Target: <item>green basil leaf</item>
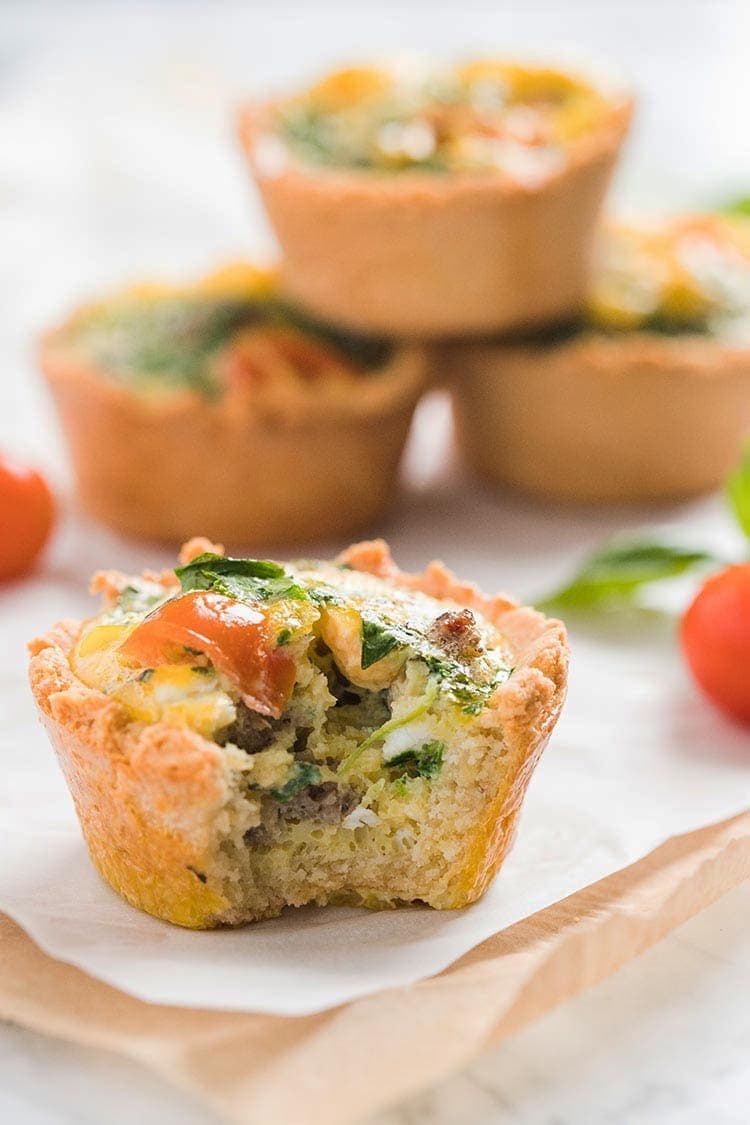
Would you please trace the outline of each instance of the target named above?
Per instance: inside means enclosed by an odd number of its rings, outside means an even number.
[[[608,603],[632,602],[640,589],[649,583],[678,576],[699,565],[717,561],[711,552],[645,541],[635,541],[610,546],[598,551],[588,560],[569,583],[536,604],[545,608],[580,609],[598,608]]]
[[[732,511],[746,537],[750,538],[750,446],[747,446],[739,468],[728,478],[725,487]]]
[[[719,213],[731,216],[743,216],[750,217],[750,196],[739,196],[723,204]]]
[[[175,572],[180,579],[184,591],[211,588],[206,583],[204,575],[237,575],[256,578],[277,578],[285,574],[284,568],[278,564],[269,560],[231,558],[206,551],[195,558],[188,564],[175,568]]]
[[[294,762],[289,778],[281,788],[269,790],[272,796],[281,803],[286,803],[300,791],[320,781],[322,775],[319,767],[313,763],[305,762]]]
[[[183,592],[199,590],[211,590],[237,600],[248,601],[264,601],[284,599],[304,600],[307,596],[305,591],[282,566],[269,560],[229,558],[211,553],[204,553],[185,566],[177,567],[175,572],[180,580]]]
[[[366,669],[383,659],[390,652],[402,644],[390,626],[381,622],[363,617],[361,633],[362,642],[361,649],[361,667]]]
[[[420,747],[412,747],[387,762],[388,767],[406,767],[407,776],[419,776],[432,779],[440,774],[443,762],[443,755],[446,749],[444,741],[435,740],[424,744]]]

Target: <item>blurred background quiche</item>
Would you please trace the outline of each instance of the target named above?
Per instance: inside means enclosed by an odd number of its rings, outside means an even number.
[[[40,360],[68,442],[82,504],[90,514],[125,533],[163,540],[179,540],[201,527],[214,537],[241,544],[298,543],[343,533],[374,521],[388,503],[414,408],[425,381],[425,359],[420,351],[321,325],[287,303],[279,294],[274,273],[237,263],[189,287],[147,285],[131,288],[80,309],[42,340]]]
[[[735,463],[750,429],[750,221],[739,216],[690,215],[609,226],[602,234],[587,302],[576,320],[525,338],[454,347],[447,353],[460,443],[467,461],[486,479],[551,499],[590,502],[661,500],[686,496],[717,487]]]
[[[335,72],[305,91],[274,101],[249,105],[241,115],[241,135],[253,173],[284,254],[283,277],[290,292],[319,315],[361,328],[409,336],[444,336],[492,332],[572,313],[583,298],[594,227],[631,116],[631,100],[620,88],[563,70],[499,60],[482,60],[456,66],[426,66],[412,62],[386,67],[358,67]]]

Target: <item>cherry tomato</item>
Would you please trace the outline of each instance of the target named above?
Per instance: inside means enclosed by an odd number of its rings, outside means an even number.
[[[680,632],[682,647],[689,667],[696,681],[711,701],[721,709],[744,722],[750,723],[750,563],[730,566],[707,580],[684,615]]]
[[[271,628],[264,610],[212,592],[194,591],[166,602],[143,620],[124,641],[119,651],[145,667],[194,659],[195,651],[205,654],[216,668],[236,684],[244,701],[252,710],[277,718],[281,716],[292,693],[296,673],[294,660],[287,648],[276,645],[276,630]]]
[[[52,494],[44,479],[38,472],[15,464],[0,456],[0,581],[18,577],[30,571],[48,538],[54,518],[54,502]]]

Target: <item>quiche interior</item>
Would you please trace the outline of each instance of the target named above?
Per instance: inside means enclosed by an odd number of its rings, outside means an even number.
[[[69,657],[74,676],[119,703],[132,726],[160,724],[196,732],[220,750],[226,789],[221,810],[211,809],[210,843],[191,875],[227,902],[220,920],[238,922],[277,914],[284,905],[343,901],[376,906],[419,900],[440,908],[461,905],[477,896],[468,873],[493,830],[493,812],[510,764],[491,702],[496,689],[513,674],[509,645],[482,615],[342,565],[305,562],[283,568],[263,560],[233,560],[205,551],[164,582],[110,575],[98,583],[109,592],[106,610],[82,629]],[[213,598],[230,633],[210,633],[191,609]],[[244,627],[247,644],[232,647]]]

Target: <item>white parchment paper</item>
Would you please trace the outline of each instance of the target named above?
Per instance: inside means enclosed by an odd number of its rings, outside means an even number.
[[[139,997],[164,1003],[291,1014],[311,1012],[437,972],[486,936],[641,856],[667,837],[734,814],[750,805],[750,735],[713,712],[689,684],[674,643],[672,620],[656,614],[572,630],[573,660],[568,707],[530,787],[515,850],[483,901],[467,911],[441,914],[422,909],[375,914],[345,909],[305,910],[235,932],[193,933],[170,927],[131,909],[103,884],[89,864],[65,786],[35,715],[26,682],[24,642],[62,617],[91,613],[86,587],[91,571],[108,566],[137,570],[174,561],[149,546],[122,542],[76,517],[68,504],[55,543],[36,579],[0,590],[0,906],[24,926],[45,950]],[[0,446],[45,465],[60,490],[67,476],[51,408],[35,376],[29,345],[35,331],[97,286],[158,272],[180,276],[270,244],[230,135],[231,104],[255,82],[283,80],[348,51],[343,7],[324,18],[317,8],[311,16],[325,50],[311,60],[305,34],[283,35],[283,52],[268,50],[274,35],[258,13],[255,33],[219,39],[207,12],[207,34],[168,53],[162,37],[133,10],[115,35],[118,51],[99,66],[87,40],[94,12],[75,28],[80,58],[54,43],[0,111],[3,251],[0,406]],[[554,585],[589,548],[613,531],[666,521],[688,542],[733,546],[728,522],[717,500],[649,512],[571,514],[485,493],[446,462],[447,418],[443,402],[425,404],[409,461],[406,490],[385,523],[371,531],[388,536],[400,565],[415,569],[440,556],[463,577],[528,599]],[[456,28],[430,21],[433,44],[451,51]],[[716,145],[715,162],[737,150],[712,128],[702,131]],[[647,149],[635,180],[654,197]],[[501,43],[508,23],[487,10],[482,17]],[[414,41],[425,38],[422,10],[414,18]],[[330,542],[309,549],[323,557],[344,545]],[[716,124],[708,94],[698,107]],[[378,31],[382,45],[394,42],[391,27]]]

